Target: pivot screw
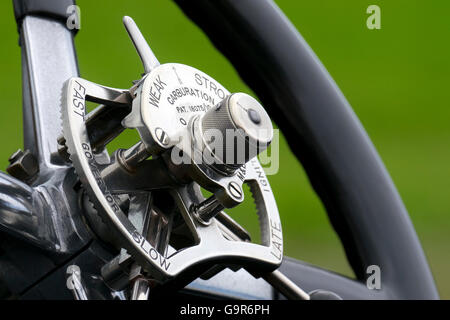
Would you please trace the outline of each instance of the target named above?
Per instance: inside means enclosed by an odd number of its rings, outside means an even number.
[[[241,187],[235,182],[233,181],[228,184],[228,190],[233,197],[237,199],[241,199],[243,194]]]
[[[254,124],[260,124],[261,122],[261,117],[257,111],[251,108],[247,110],[247,112],[250,119]]]
[[[169,143],[169,138],[166,132],[162,129],[158,127],[158,128],[155,129],[155,133],[156,137],[161,144],[165,146],[167,146]]]

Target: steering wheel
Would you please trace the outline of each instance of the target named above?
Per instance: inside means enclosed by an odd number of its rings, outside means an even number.
[[[235,0],[199,1],[175,0],[179,7],[202,29],[212,42],[231,62],[241,77],[257,95],[272,118],[284,134],[291,149],[304,168],[315,191],[325,206],[328,216],[344,247],[349,262],[356,276],[354,280],[309,265],[292,259],[284,259],[280,270],[307,291],[320,288],[335,292],[344,299],[437,299],[438,295],[433,278],[407,211],[388,173],[367,134],[340,90],[309,46],[275,4],[269,0]],[[382,273],[381,290],[368,290],[365,283],[367,275],[366,270],[369,265],[378,265]]]

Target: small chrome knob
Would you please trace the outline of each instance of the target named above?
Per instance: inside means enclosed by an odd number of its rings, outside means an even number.
[[[273,136],[273,129],[271,120],[264,108],[258,101],[249,95],[244,93],[236,93],[227,97],[220,103],[206,112],[200,121],[200,128],[205,149],[214,160],[213,166],[222,171],[232,172],[266,149],[272,140]]]

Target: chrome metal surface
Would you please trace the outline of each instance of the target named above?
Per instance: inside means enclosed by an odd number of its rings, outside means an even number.
[[[120,291],[126,289],[130,282],[129,276],[130,272],[130,267],[133,262],[130,255],[126,253],[126,249],[121,249],[120,254],[115,257],[107,263],[101,267],[101,275],[106,285],[114,291]]]
[[[58,145],[56,139],[61,133],[60,108],[61,94],[64,82],[70,78],[78,75],[78,70],[73,42],[73,34],[63,23],[39,17],[26,16],[23,21],[20,41],[22,49],[23,106],[24,132],[24,148],[30,150],[38,159],[41,173],[40,180],[44,178],[59,166],[64,164],[58,153]]]
[[[53,239],[42,239],[42,232],[39,232],[37,225],[42,218],[40,214],[44,206],[44,200],[35,190],[24,183],[17,180],[5,174],[0,172],[0,227],[3,231],[14,234],[19,237],[28,238],[40,243],[43,241],[48,245],[52,245]]]
[[[172,224],[172,219],[173,213],[165,214],[160,211],[157,211],[152,205],[152,195],[149,194],[135,196],[145,201],[132,201],[128,215],[130,219],[139,232],[143,235],[160,254],[166,255],[167,248],[169,244],[170,233]],[[151,286],[151,281],[142,274],[145,272],[139,264],[135,263],[131,269],[130,277],[132,290],[131,296],[131,300],[147,300],[148,298]]]
[[[141,162],[145,160],[151,155],[144,144],[141,141],[136,144],[128,149],[118,153],[118,161],[122,164],[124,168],[130,172],[134,172],[137,165]]]
[[[272,272],[265,275],[264,279],[287,298],[293,300],[310,300],[309,294],[304,291],[288,278],[278,270]]]
[[[30,244],[54,254],[65,255],[75,252],[89,241],[90,237],[85,228],[77,211],[75,196],[71,190],[76,181],[73,172],[61,172],[57,171],[49,182],[38,187],[32,188],[12,177],[0,172],[0,229],[4,232],[18,238],[26,240]]]
[[[129,300],[148,300],[148,297],[150,292],[150,288],[148,282],[148,280],[144,278],[139,278],[134,281],[132,290],[131,299]]]
[[[197,205],[192,206],[190,210],[191,210],[192,214],[197,217],[200,222],[203,223],[208,224],[209,221],[223,210],[224,208],[217,199],[214,195]]]

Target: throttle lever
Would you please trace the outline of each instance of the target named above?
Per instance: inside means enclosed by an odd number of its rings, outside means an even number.
[[[144,69],[145,73],[149,73],[155,68],[160,65],[158,60],[151,49],[141,32],[132,18],[128,16],[123,16],[123,23],[134,46],[142,62]]]

